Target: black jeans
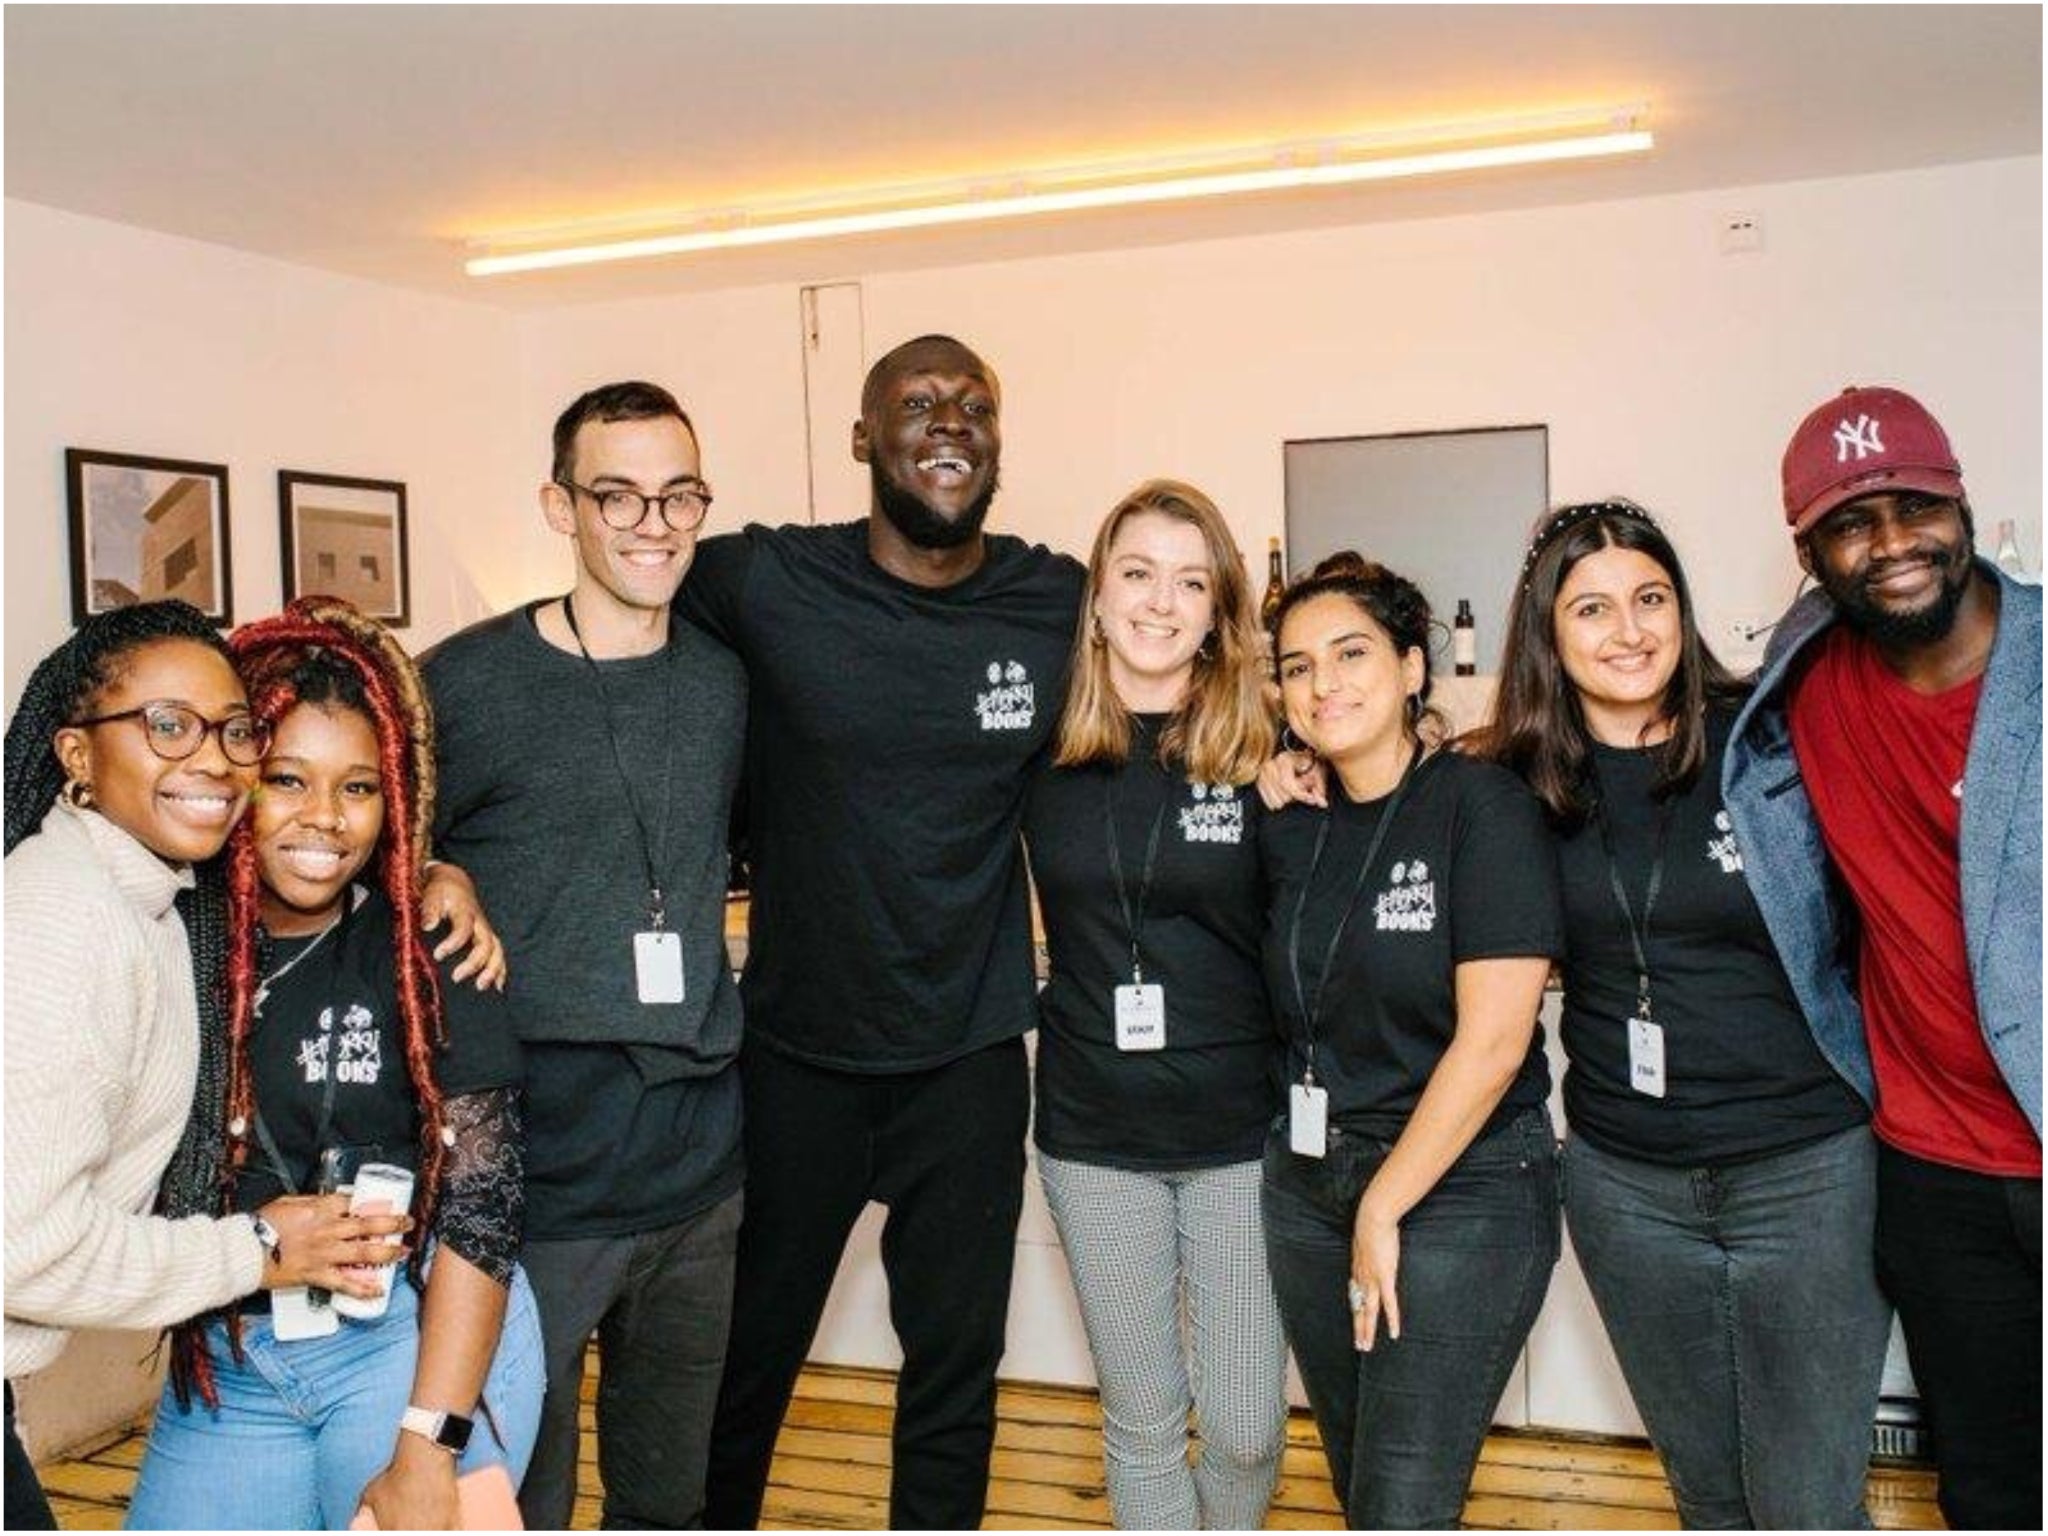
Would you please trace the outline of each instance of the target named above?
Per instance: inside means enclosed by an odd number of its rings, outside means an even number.
[[[18,1437],[11,1383],[7,1383],[4,1394],[5,1474],[4,1495],[4,1521],[7,1530],[54,1530],[58,1527],[33,1465]]]
[[[721,1530],[758,1525],[776,1436],[824,1307],[850,1230],[870,1198],[889,1207],[881,1245],[893,1324],[905,1355],[897,1386],[890,1521],[898,1529],[972,1529],[982,1521],[995,1425],[995,1373],[1002,1354],[1023,1182],[1030,1088],[1023,1042],[1013,1039],[926,1072],[872,1077],[813,1068],[759,1046],[742,1053],[748,1204],[741,1235],[732,1337],[713,1438],[707,1521]]]
[[[1485,1433],[1542,1302],[1561,1243],[1555,1142],[1545,1111],[1532,1108],[1469,1147],[1403,1221],[1397,1284],[1403,1330],[1398,1342],[1382,1334],[1370,1354],[1356,1351],[1347,1299],[1354,1217],[1362,1193],[1393,1143],[1332,1130],[1327,1157],[1313,1160],[1290,1152],[1285,1117],[1277,1120],[1266,1147],[1262,1207],[1268,1258],[1285,1325],[1330,1463],[1333,1484],[1351,1529],[1456,1528]]]
[[[548,1383],[534,1455],[519,1494],[527,1528],[567,1530],[573,1516],[581,1435],[579,1412],[585,1350],[593,1330],[597,1333],[601,1367],[596,1406],[598,1464],[605,1491],[601,1523],[605,1529],[688,1529],[703,1526],[707,1447],[718,1385],[724,1365],[742,1197],[738,1192],[677,1225],[626,1236],[528,1241],[520,1258],[539,1303]]]
[[[1878,1165],[1877,1255],[1879,1279],[1898,1312],[1933,1437],[1939,1476],[1938,1502],[1951,1529],[2042,1528],[2042,1403],[2041,1182],[1981,1175],[1924,1161],[1881,1145]]]

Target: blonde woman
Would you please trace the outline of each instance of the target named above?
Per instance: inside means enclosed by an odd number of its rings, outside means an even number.
[[[1255,773],[1273,750],[1274,728],[1262,704],[1255,620],[1239,553],[1214,503],[1189,484],[1155,479],[1130,492],[1107,517],[1094,543],[1054,761],[1035,785],[1026,810],[1026,841],[1046,928],[1052,971],[1041,1001],[1035,1127],[1043,1184],[1068,1256],[1101,1386],[1108,1492],[1123,1528],[1255,1529],[1263,1524],[1283,1448],[1285,1344],[1263,1253],[1258,1211],[1261,1145],[1276,1108],[1276,1040],[1259,963],[1266,895],[1259,862]],[[1190,1468],[1189,1409],[1198,1419],[1202,1455]]]

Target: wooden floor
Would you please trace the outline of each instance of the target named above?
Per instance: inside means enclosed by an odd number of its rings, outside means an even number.
[[[893,1378],[889,1373],[817,1367],[805,1372],[780,1439],[763,1525],[783,1529],[878,1529],[886,1524]],[[1638,1445],[1518,1432],[1490,1435],[1464,1514],[1467,1526],[1504,1529],[1670,1529],[1678,1527],[1667,1486],[1652,1452]],[[986,1529],[1107,1529],[1111,1521],[1102,1478],[1099,1408],[1092,1393],[1066,1388],[1007,1385],[1003,1387]],[[61,1526],[69,1529],[118,1529],[142,1449],[144,1428],[138,1427],[41,1469]],[[1268,1529],[1342,1529],[1313,1424],[1301,1413],[1293,1419]],[[1931,1474],[1918,1469],[1873,1468],[1868,1488],[1869,1513],[1881,1529],[1940,1529]],[[574,1526],[594,1530],[601,1505],[589,1422],[595,1370],[586,1375],[584,1466]]]

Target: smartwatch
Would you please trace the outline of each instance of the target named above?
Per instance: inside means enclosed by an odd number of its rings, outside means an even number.
[[[251,1220],[254,1234],[265,1250],[268,1261],[277,1264],[282,1264],[281,1236],[275,1226],[260,1214],[253,1214]]]
[[[400,1429],[416,1434],[457,1455],[466,1449],[473,1431],[473,1419],[449,1412],[409,1405],[401,1416]]]

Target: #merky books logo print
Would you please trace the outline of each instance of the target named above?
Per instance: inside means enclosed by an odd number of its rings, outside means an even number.
[[[991,661],[985,669],[989,689],[977,693],[974,706],[983,731],[1029,730],[1035,721],[1035,687],[1025,666],[1016,660],[1006,662]]]

